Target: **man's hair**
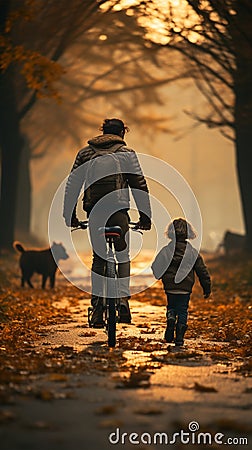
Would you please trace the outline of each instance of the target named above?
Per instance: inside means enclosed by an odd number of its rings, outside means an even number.
[[[168,226],[165,235],[169,238],[173,240],[176,237],[177,240],[191,239],[195,239],[196,237],[196,232],[191,224],[188,222],[183,218],[177,218],[172,221]]]
[[[124,123],[122,120],[114,118],[110,119],[105,119],[100,129],[102,130],[104,134],[112,134],[116,135],[121,136],[123,131],[123,136],[124,134],[124,133],[129,131],[129,129]]]

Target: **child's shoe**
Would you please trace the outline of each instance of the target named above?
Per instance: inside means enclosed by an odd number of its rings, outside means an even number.
[[[176,332],[175,345],[178,346],[183,346],[184,342],[184,335],[187,329],[187,325],[181,324],[182,323],[177,323],[176,328]]]
[[[173,311],[167,311],[167,327],[164,335],[164,339],[165,339],[167,343],[171,343],[175,340],[174,339],[175,322],[176,318],[175,315]]]

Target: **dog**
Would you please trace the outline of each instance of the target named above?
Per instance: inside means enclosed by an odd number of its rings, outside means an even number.
[[[25,287],[25,281],[31,288],[35,288],[34,287],[31,281],[31,278],[34,273],[42,274],[42,289],[44,289],[49,276],[50,282],[50,287],[54,289],[55,282],[55,278],[56,272],[58,267],[57,264],[59,260],[65,260],[69,258],[65,248],[61,243],[55,243],[54,241],[51,247],[43,250],[27,250],[18,242],[14,242],[13,246],[17,251],[21,253],[19,263],[22,275],[21,280],[21,287]]]

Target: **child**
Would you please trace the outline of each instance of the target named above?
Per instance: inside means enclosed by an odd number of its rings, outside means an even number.
[[[166,342],[170,343],[174,341],[174,331],[176,331],[175,340],[175,345],[183,346],[184,340],[184,335],[187,328],[188,308],[190,297],[195,280],[195,271],[203,288],[204,298],[209,298],[211,291],[211,282],[208,270],[200,254],[191,245],[187,240],[196,238],[196,234],[191,224],[181,217],[172,221],[168,226],[166,234],[172,240],[167,246],[163,247],[156,257],[152,265],[152,270],[156,279],[162,279],[165,292],[167,296],[167,327],[164,337]],[[176,277],[179,267],[184,255],[185,255],[184,262],[188,272],[182,280],[177,282]]]

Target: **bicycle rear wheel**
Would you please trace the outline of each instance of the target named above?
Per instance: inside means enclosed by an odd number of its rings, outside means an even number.
[[[114,261],[108,261],[107,264],[107,282],[109,283],[111,282],[109,290],[109,292],[113,293],[115,295],[107,297],[107,324],[108,342],[108,346],[111,347],[115,347],[116,345],[116,308],[115,287],[116,273],[116,269]]]

